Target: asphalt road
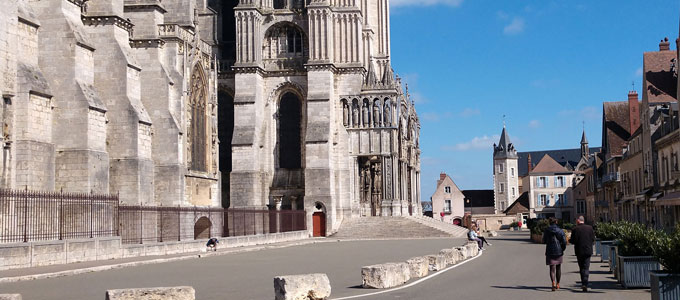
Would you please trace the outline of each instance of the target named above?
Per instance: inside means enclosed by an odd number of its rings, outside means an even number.
[[[410,257],[437,253],[441,249],[460,245],[464,243],[464,239],[420,239],[414,240],[332,242],[225,255],[120,269],[63,277],[12,283],[0,284],[0,293],[21,293],[24,300],[45,299],[93,300],[105,298],[105,291],[109,289],[189,285],[196,289],[197,299],[274,299],[273,277],[279,275],[314,273],[326,273],[331,281],[333,297],[358,294],[367,291],[358,287],[361,283],[360,268],[365,265],[388,262],[404,261]]]
[[[414,256],[437,253],[441,249],[461,245],[465,240],[457,239],[423,239],[416,240],[327,242],[293,247],[232,254],[135,267],[64,277],[4,284],[0,284],[0,293],[21,293],[26,300],[39,299],[104,299],[106,289],[187,285],[195,287],[198,300],[215,299],[273,299],[273,277],[279,275],[314,273],[327,273],[332,284],[332,298],[361,295],[377,291],[360,288],[361,281],[360,270],[361,266],[379,263],[402,261]],[[578,299],[617,300],[650,299],[648,289],[622,290],[596,257],[591,267],[592,291],[587,294],[581,293],[577,265],[570,245],[563,267],[562,287],[561,291],[551,292],[548,271],[544,258],[544,246],[528,242],[528,232],[515,233],[503,233],[500,237],[488,239],[493,244],[478,258],[405,289],[354,299],[442,299]]]
[[[426,299],[430,300],[459,299],[523,299],[578,299],[617,300],[650,299],[649,289],[640,289],[624,290],[617,283],[597,256],[592,258],[590,280],[592,289],[587,293],[581,292],[580,277],[572,245],[568,246],[562,267],[561,289],[552,293],[548,267],[545,264],[544,245],[534,244],[528,241],[528,232],[517,233],[509,232],[490,240],[493,245],[487,248],[483,255],[475,260],[425,281],[410,288],[374,296],[359,298],[368,300],[385,299]]]

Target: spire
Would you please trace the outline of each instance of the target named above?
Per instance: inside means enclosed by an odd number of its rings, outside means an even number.
[[[368,69],[365,80],[364,85],[365,86],[371,88],[375,86],[377,82],[377,77],[374,68],[373,63],[372,61],[368,63]]]
[[[582,135],[581,142],[579,142],[583,145],[584,144],[588,144],[588,142],[586,136],[585,130],[583,130]]]
[[[391,67],[392,66],[387,65],[383,74],[382,83],[385,86],[392,86],[394,83],[394,78],[393,71]]]
[[[585,132],[585,129],[584,129],[582,134],[581,143],[580,141],[581,147],[581,157],[586,158],[588,158],[589,154],[590,154],[589,151],[588,143]]]
[[[494,146],[494,159],[498,159],[511,158],[517,159],[517,152],[514,147],[514,146],[511,142],[506,130],[505,126],[504,126],[501,134],[500,139],[498,144]]]

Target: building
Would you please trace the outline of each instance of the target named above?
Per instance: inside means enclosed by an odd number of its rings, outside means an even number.
[[[120,203],[126,205],[306,210],[307,224],[324,224],[331,234],[346,217],[420,215],[420,178],[419,119],[408,92],[390,66],[389,1],[313,1],[161,0],[135,1],[109,0],[4,1],[0,15],[0,90],[3,100],[0,114],[3,124],[0,184],[2,188],[74,192],[119,194]],[[222,222],[207,216],[215,224]]]
[[[530,211],[529,192],[523,192],[516,200],[513,204],[504,211],[505,214],[509,216],[516,216],[517,221],[521,220],[523,224],[527,224],[527,220],[529,219]]]
[[[524,179],[523,186],[528,187],[529,213],[529,218],[542,218],[555,217],[559,219],[570,220],[574,213],[574,208],[572,192],[573,186],[574,172],[561,165],[546,153],[533,170]]]
[[[503,211],[512,204],[519,195],[518,172],[518,157],[517,152],[508,135],[504,125],[498,144],[494,144],[493,159],[494,196],[495,208],[495,212],[499,213]]]
[[[464,200],[465,214],[476,215],[490,215],[495,214],[494,190],[463,190]]]
[[[326,224],[327,233],[335,232],[345,218],[367,216],[386,216],[421,215],[419,121],[414,104],[391,67],[390,52],[389,1],[336,1],[267,0],[263,1],[214,1],[214,11],[222,12],[216,21],[225,28],[233,28],[233,34],[226,31],[218,35],[220,73],[218,82],[219,102],[225,104],[225,119],[233,118],[233,128],[227,128],[223,147],[230,149],[231,165],[222,168],[223,178],[229,177],[229,207],[260,209],[275,208],[307,211],[307,224]]]
[[[91,193],[119,193],[120,204],[217,207],[221,206],[219,183],[220,179],[217,131],[217,71],[214,56],[214,13],[203,1],[187,0],[148,1],[92,0],[56,0],[34,1],[3,1],[0,19],[0,60],[3,136],[2,164],[2,188]]]
[[[431,197],[432,217],[451,224],[461,225],[465,214],[464,204],[465,198],[463,193],[453,181],[450,176],[442,172],[439,179],[435,191]]]
[[[602,198],[603,202],[599,204],[603,207],[598,218],[605,221],[618,219],[619,214],[615,204],[618,200],[621,190],[619,183],[621,181],[619,165],[623,156],[623,151],[627,146],[627,142],[630,137],[631,123],[631,115],[629,101],[619,101],[615,102],[604,102],[603,107],[602,130],[602,151],[603,157],[601,185]],[[630,100],[634,94],[637,103],[637,95],[632,92],[628,94]]]

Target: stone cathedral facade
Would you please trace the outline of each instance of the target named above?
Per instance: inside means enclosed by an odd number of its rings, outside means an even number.
[[[218,37],[221,68],[219,83],[220,103],[233,103],[233,110],[223,113],[234,117],[234,132],[222,132],[224,136],[232,134],[230,154],[222,152],[224,157],[231,155],[231,165],[221,173],[230,172],[230,203],[231,207],[305,209],[309,226],[318,222],[313,216],[323,214],[328,233],[336,231],[344,219],[365,216],[383,216],[420,215],[420,152],[418,143],[420,124],[414,106],[392,69],[390,59],[389,0],[241,0],[216,2],[215,11],[222,12],[217,19],[222,28],[234,28],[234,35],[225,30]]]
[[[320,214],[328,234],[337,230],[346,217],[420,215],[420,180],[419,119],[406,89],[390,67],[389,0],[1,0],[0,5],[0,114],[3,128],[1,136],[0,184],[2,188],[119,194],[121,204],[129,205],[217,207],[306,210],[309,231]]]
[[[215,13],[199,0],[2,0],[0,4],[0,88],[3,100],[1,110],[3,133],[0,139],[3,149],[0,164],[2,188],[98,193],[119,193],[121,204],[131,205],[198,206],[220,206],[219,142],[217,136],[217,73],[213,42]]]

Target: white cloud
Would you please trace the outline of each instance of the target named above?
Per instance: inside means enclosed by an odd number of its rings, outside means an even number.
[[[602,115],[601,111],[599,108],[592,106],[587,106],[579,110],[563,110],[558,113],[560,116],[570,118],[578,118],[585,121],[589,121],[600,120]]]
[[[464,0],[392,0],[390,3],[391,6],[421,6],[442,5],[446,5],[456,7],[460,6]]]
[[[417,104],[423,104],[429,102],[429,99],[428,99],[420,93],[418,92],[409,92],[409,93],[411,97],[409,98]]]
[[[640,68],[636,69],[635,73],[635,77],[642,77],[643,73],[643,69],[642,67],[638,67]]]
[[[476,108],[465,108],[460,114],[460,116],[465,117],[469,117],[473,116],[480,115],[480,110]]]
[[[525,22],[523,18],[519,17],[514,17],[510,23],[510,24],[506,25],[503,30],[504,34],[509,35],[513,35],[518,34],[524,31],[525,27]]]
[[[503,20],[508,20],[510,16],[509,15],[509,14],[503,11],[498,11],[497,14],[498,19]]]
[[[438,122],[440,119],[440,115],[434,112],[425,112],[421,114],[422,119],[425,121]]]
[[[500,135],[495,135],[489,136],[485,135],[480,137],[475,137],[471,140],[463,143],[459,143],[455,145],[451,146],[445,146],[441,147],[442,150],[451,151],[458,151],[481,150],[487,150],[491,149],[494,143],[498,142]]]
[[[541,122],[538,120],[531,120],[528,125],[531,128],[539,128],[541,126]]]

